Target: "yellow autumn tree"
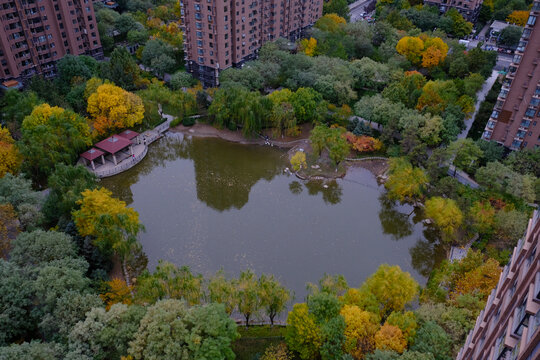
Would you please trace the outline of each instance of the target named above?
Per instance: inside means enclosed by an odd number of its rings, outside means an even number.
[[[47,102],[42,104],[38,105],[32,110],[31,114],[24,119],[21,126],[23,130],[28,130],[37,127],[37,126],[46,124],[51,116],[59,116],[64,113],[65,109],[55,106],[51,107]]]
[[[77,202],[81,209],[72,212],[76,227],[81,236],[93,236],[95,245],[106,253],[113,252],[119,256],[123,263],[123,269],[126,280],[130,285],[127,269],[127,259],[135,250],[140,249],[140,245],[136,239],[138,232],[144,228],[139,221],[139,215],[133,208],[127,207],[125,202],[112,197],[112,192],[104,188],[91,190],[87,189],[81,193],[82,199]]]
[[[92,117],[92,125],[96,133],[100,135],[108,134],[116,130],[131,127],[142,122],[144,115],[144,108],[142,100],[138,96],[112,84],[103,84],[97,88],[95,92],[89,96],[87,110]]]
[[[311,37],[308,39],[305,38],[301,40],[300,45],[300,50],[305,54],[308,56],[314,56],[317,44],[317,40],[315,38]]]
[[[431,219],[434,223],[445,235],[450,236],[460,227],[463,221],[463,215],[456,202],[452,199],[437,197],[432,197],[425,202],[425,213],[426,217]]]
[[[323,31],[330,32],[336,32],[343,28],[346,23],[345,19],[334,13],[330,13],[332,14],[327,14],[322,17],[315,23],[315,27]]]
[[[8,129],[0,126],[0,179],[7,173],[16,174],[21,164],[21,157],[13,139]]]
[[[406,347],[407,342],[402,332],[399,327],[385,323],[379,330],[375,335],[375,339],[376,349],[385,351],[392,351],[402,354]]]
[[[307,168],[306,157],[305,153],[301,151],[297,151],[291,158],[290,162],[292,167],[294,171],[298,171],[303,168]]]
[[[466,273],[457,280],[454,290],[451,294],[451,298],[455,298],[460,295],[471,294],[476,296],[483,301],[486,301],[488,296],[492,290],[497,285],[501,271],[498,261],[492,258],[488,258],[482,265]]]
[[[371,352],[375,349],[375,335],[377,332],[379,325],[373,322],[373,315],[366,311],[361,310],[357,305],[344,305],[340,312],[345,321],[346,325],[344,333],[345,337],[344,350],[356,359],[363,359],[364,355]]]
[[[525,11],[515,10],[506,19],[508,23],[514,24],[518,26],[525,26],[529,17],[529,11]]]
[[[425,48],[422,54],[422,66],[428,68],[434,67],[442,63],[446,57],[449,49],[447,44],[443,40],[438,37],[431,38],[427,38],[424,43]]]
[[[130,305],[133,303],[133,286],[128,286],[124,280],[118,278],[114,278],[110,281],[105,282],[105,291],[100,294],[100,297],[106,305],[106,309],[109,310],[112,305],[119,303]]]
[[[418,37],[405,36],[399,40],[396,46],[396,51],[400,54],[405,56],[411,63],[416,64],[420,63],[422,54],[424,50],[424,41]]]
[[[301,359],[311,359],[316,358],[319,353],[319,349],[322,344],[321,332],[316,322],[315,316],[309,312],[308,307],[306,303],[298,303],[293,305],[293,310],[288,314],[287,323],[286,341],[288,348],[298,353]]]

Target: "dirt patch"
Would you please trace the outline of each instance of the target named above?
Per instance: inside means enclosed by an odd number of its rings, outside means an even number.
[[[224,140],[242,144],[261,145],[266,145],[275,146],[283,148],[291,148],[297,145],[308,144],[309,133],[311,129],[311,124],[306,124],[302,125],[300,135],[296,137],[292,137],[284,136],[274,137],[271,130],[266,130],[262,132],[259,137],[251,138],[245,138],[241,131],[232,131],[228,129],[218,129],[210,125],[201,123],[198,123],[190,127],[179,125],[169,130],[172,132],[177,132],[198,137],[211,137],[220,138]]]

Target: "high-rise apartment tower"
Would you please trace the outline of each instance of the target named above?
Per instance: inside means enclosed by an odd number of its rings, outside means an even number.
[[[525,236],[520,240],[514,249],[510,260],[501,273],[498,284],[487,299],[487,304],[478,317],[475,326],[468,335],[464,346],[457,355],[457,360],[540,360],[540,217],[540,213],[537,209],[529,222]]]
[[[184,30],[184,49],[187,70],[201,81],[205,87],[219,85],[218,75],[220,71],[232,66],[239,67],[246,61],[256,58],[257,52],[264,43],[281,37],[294,40],[300,37],[304,29],[311,27],[322,14],[323,0],[180,0],[182,19]]]
[[[540,146],[540,114],[539,110],[540,100],[540,59],[540,10],[540,0],[535,0],[532,6],[531,12],[505,79],[492,113],[483,133],[482,139],[495,141],[512,150],[519,150],[523,148],[534,148]]]
[[[0,0],[0,81],[13,80],[23,81],[36,74],[42,74],[46,77],[55,76],[55,62],[67,54],[80,55],[88,55],[98,58],[102,58],[103,54],[97,27],[92,0]]]

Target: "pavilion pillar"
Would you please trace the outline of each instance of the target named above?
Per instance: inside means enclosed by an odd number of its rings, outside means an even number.
[[[130,150],[130,154],[133,155],[134,155],[133,148],[133,147],[131,144],[129,148]]]
[[[95,172],[95,165],[93,160],[90,161],[91,163],[92,168]]]
[[[117,160],[115,154],[112,154],[113,160],[116,167],[117,164]]]
[[[105,165],[105,159],[103,154],[102,153],[101,158],[102,164]]]

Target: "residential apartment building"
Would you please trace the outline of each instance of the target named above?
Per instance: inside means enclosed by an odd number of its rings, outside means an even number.
[[[523,148],[534,148],[540,146],[540,114],[539,110],[540,100],[540,72],[538,68],[540,61],[540,6],[540,0],[535,0],[532,6],[531,12],[512,61],[490,118],[482,135],[483,139],[495,141],[512,150],[519,150]]]
[[[442,14],[450,9],[454,8],[468,21],[475,23],[478,17],[483,0],[424,0],[425,5],[437,6]]]
[[[313,25],[318,18],[322,16],[323,0],[180,0],[184,37],[184,46],[186,65],[187,70],[201,81],[206,87],[219,85],[219,72],[232,66],[239,67],[246,61],[256,58],[258,50],[265,42],[274,40],[281,37],[295,40],[301,36],[303,30]]]
[[[536,210],[529,223],[525,235],[514,249],[510,262],[503,269],[498,284],[488,298],[485,308],[478,317],[475,326],[468,335],[464,346],[457,355],[457,360],[540,360],[540,211]]]
[[[92,0],[0,0],[0,81],[12,80],[23,81],[36,74],[42,74],[46,77],[55,76],[55,62],[67,54],[80,55],[88,55],[98,58],[103,57]]]

